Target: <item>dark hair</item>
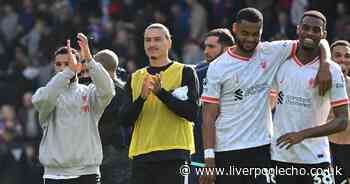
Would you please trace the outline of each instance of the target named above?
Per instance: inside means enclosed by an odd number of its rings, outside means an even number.
[[[205,38],[212,36],[214,36],[218,37],[218,42],[222,45],[226,47],[233,46],[235,42],[233,37],[229,30],[225,28],[217,28],[219,29],[214,29],[208,32],[205,36]]]
[[[62,54],[67,54],[68,52],[68,48],[65,46],[59,48],[54,52],[54,56],[56,56]],[[76,49],[72,48],[72,52],[75,56],[77,60],[77,62],[80,62],[80,55],[78,51]]]
[[[245,20],[249,22],[259,23],[263,23],[263,17],[262,13],[258,10],[254,8],[244,8],[239,11],[236,17],[236,21],[237,23],[241,23],[242,20]]]
[[[302,15],[301,22],[302,22],[304,18],[308,16],[311,17],[317,18],[323,21],[324,24],[323,25],[324,30],[326,29],[327,21],[326,17],[320,12],[316,10],[310,10],[305,12],[304,11],[303,17]]]
[[[348,41],[344,40],[338,40],[334,42],[333,42],[330,47],[331,51],[332,51],[334,47],[338,46],[342,46],[349,47],[350,49],[350,43]]]

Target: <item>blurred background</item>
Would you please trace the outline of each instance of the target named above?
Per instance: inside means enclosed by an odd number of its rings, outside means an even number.
[[[104,48],[108,48],[116,52],[119,56],[121,69],[125,75],[129,75],[137,69],[148,64],[143,47],[143,30],[151,23],[158,22],[168,26],[173,37],[173,47],[171,51],[171,58],[187,64],[196,64],[204,59],[202,47],[203,35],[210,29],[221,27],[231,28],[232,23],[237,12],[241,9],[247,7],[254,7],[262,11],[264,16],[264,23],[263,40],[294,39],[296,26],[305,10],[316,9],[324,13],[328,20],[328,42],[341,38],[350,41],[350,0],[344,0],[214,0],[45,0],[0,0],[0,7],[0,168],[0,184],[37,184],[42,182],[42,168],[37,158],[38,145],[40,141],[41,133],[36,113],[31,103],[31,98],[36,89],[46,84],[53,75],[53,52],[59,47],[64,45],[66,39],[71,38],[73,43],[78,32],[86,33],[90,39],[90,43],[93,53]]]

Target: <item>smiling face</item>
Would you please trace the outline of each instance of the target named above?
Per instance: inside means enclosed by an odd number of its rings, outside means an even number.
[[[341,45],[337,45],[332,48],[332,60],[339,64],[341,67],[344,74],[344,75],[348,75],[350,70],[350,48],[349,46]]]
[[[305,16],[302,20],[300,24],[297,29],[297,31],[299,38],[300,45],[302,49],[312,51],[318,48],[321,39],[325,38],[326,37],[326,33],[324,23],[321,19],[316,17],[310,16]]]
[[[262,22],[255,22],[257,23],[246,21],[247,20],[243,20],[239,23],[234,23],[233,28],[233,33],[234,31],[236,38],[235,36],[237,46],[243,51],[246,52],[254,52],[255,49],[260,41],[262,32]]]
[[[160,28],[150,28],[146,30],[144,34],[144,47],[146,54],[150,59],[151,60],[157,60],[167,58],[169,50],[170,50],[171,46],[171,42],[170,38],[168,38],[165,32]]]

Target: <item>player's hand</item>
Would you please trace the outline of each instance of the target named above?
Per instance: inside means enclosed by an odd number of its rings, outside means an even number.
[[[152,86],[151,88],[154,94],[158,94],[161,90],[161,79],[160,74],[156,74],[158,75],[152,75],[151,78],[152,80],[150,81]]]
[[[78,62],[75,56],[72,52],[70,41],[71,40],[67,40],[66,46],[68,51],[68,67],[75,72],[78,73],[81,71],[82,65],[78,63]]]
[[[199,184],[215,184],[216,176],[213,168],[217,167],[216,166],[215,163],[215,159],[213,158],[206,158],[205,161],[206,168],[210,168],[211,168],[213,172],[209,172],[209,169],[207,170],[208,172],[206,173],[202,173],[205,175],[201,175],[199,179]],[[214,175],[211,175],[212,174]]]
[[[80,54],[83,60],[85,60],[85,62],[89,62],[92,58],[92,56],[89,48],[88,39],[83,33],[78,33],[77,37],[79,46],[80,48]]]
[[[144,99],[146,99],[149,95],[151,91],[152,87],[151,83],[151,79],[149,75],[146,75],[144,78],[142,86],[141,97]]]
[[[330,66],[329,61],[327,62],[321,62],[319,71],[318,71],[315,82],[317,82],[314,84],[319,86],[319,94],[320,96],[324,96],[329,89],[330,91],[330,89],[332,85],[332,79],[330,70]]]
[[[305,137],[304,133],[300,132],[290,132],[292,133],[288,133],[284,135],[283,135],[277,139],[277,146],[281,147],[279,148],[284,148],[286,145],[286,149],[288,149],[292,146],[298,143],[299,143],[305,139]]]

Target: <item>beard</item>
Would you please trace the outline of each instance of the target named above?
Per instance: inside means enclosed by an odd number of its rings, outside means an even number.
[[[237,37],[235,38],[236,40],[237,47],[239,47],[239,49],[247,53],[249,53],[253,52],[256,48],[256,46],[259,44],[256,44],[254,48],[250,49],[243,48],[245,47],[244,46],[241,40]]]
[[[206,59],[208,63],[212,62],[213,61],[225,52],[224,48],[222,48],[219,53],[215,56],[214,57],[210,58],[206,56],[208,58]]]
[[[312,47],[314,46],[302,44],[301,47],[303,49],[309,52],[311,52],[315,50],[316,49],[318,48],[316,47]]]

